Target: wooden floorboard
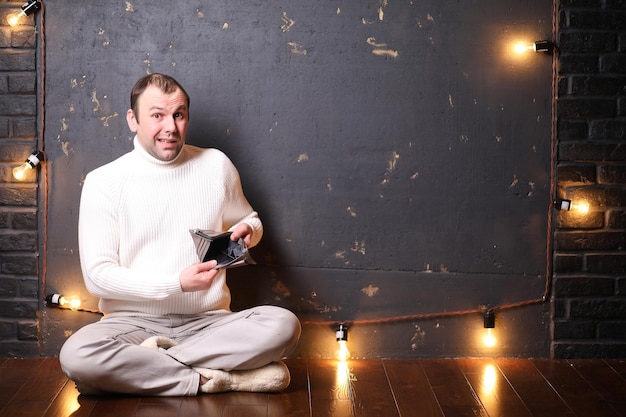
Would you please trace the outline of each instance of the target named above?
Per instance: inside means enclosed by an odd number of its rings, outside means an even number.
[[[373,359],[342,362],[318,359],[287,359],[292,377],[291,385],[282,393],[226,393],[188,397],[141,397],[113,395],[101,397],[82,396],[62,373],[57,358],[23,359],[0,358],[0,417],[271,417],[578,417],[626,417],[626,360],[468,359]]]

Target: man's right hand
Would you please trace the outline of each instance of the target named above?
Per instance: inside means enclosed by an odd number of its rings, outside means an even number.
[[[193,264],[182,271],[180,275],[180,282],[183,292],[190,292],[204,290],[208,289],[212,284],[214,277],[220,272],[215,268],[218,263],[214,259],[206,262]]]

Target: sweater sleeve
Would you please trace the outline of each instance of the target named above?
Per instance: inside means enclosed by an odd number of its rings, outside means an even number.
[[[248,224],[253,230],[250,247],[256,246],[262,238],[263,232],[263,226],[258,214],[250,205],[244,194],[240,176],[236,168],[229,160],[228,163],[228,177],[229,182],[228,191],[228,209],[225,210],[223,222],[226,229],[232,230],[238,225],[242,223]]]
[[[81,195],[78,231],[80,258],[85,283],[88,290],[95,296],[120,300],[139,301],[156,300],[163,299],[182,292],[177,274],[161,275],[150,273],[143,273],[131,270],[120,265],[119,246],[119,229],[118,218],[119,194],[112,191],[123,187],[123,184],[117,184],[106,176],[91,172],[86,178]]]

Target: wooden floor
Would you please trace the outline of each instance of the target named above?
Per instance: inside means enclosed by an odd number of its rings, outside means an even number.
[[[242,417],[271,416],[297,417],[304,416],[443,417],[511,417],[526,416],[565,417],[626,416],[626,360],[469,359],[357,360],[342,363],[330,360],[287,360],[292,373],[292,384],[285,392],[276,394],[231,393],[175,398],[113,396],[107,397],[80,397],[73,384],[61,372],[57,358],[37,359],[0,359],[0,416],[53,417],[175,417],[217,416]]]

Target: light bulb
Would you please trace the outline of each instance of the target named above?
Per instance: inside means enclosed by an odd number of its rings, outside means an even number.
[[[44,157],[43,153],[41,151],[37,151],[32,153],[23,164],[13,169],[12,173],[15,179],[19,180],[23,180],[26,176],[29,170],[33,169],[40,164]]]
[[[558,199],[553,202],[554,207],[559,210],[563,210],[568,211],[573,210],[579,214],[584,215],[588,213],[590,209],[590,205],[586,201],[582,200],[576,201],[574,202],[570,200],[564,199]]]
[[[516,54],[520,55],[530,51],[534,51],[534,45],[527,44],[526,42],[521,41],[516,43],[513,46],[513,50]]]
[[[587,214],[589,211],[589,204],[583,201],[576,203],[572,203],[572,209],[576,210],[578,213],[583,214]]]
[[[75,310],[80,308],[81,302],[77,297],[70,297],[68,298],[60,294],[51,294],[46,297],[46,302],[50,305],[55,305],[59,307],[59,308],[63,308]]]
[[[493,333],[493,329],[491,328],[487,328],[486,331],[485,335],[483,337],[483,342],[484,346],[490,348],[496,346],[497,342],[497,340],[494,334]]]
[[[25,12],[23,10],[18,13],[13,14],[8,16],[7,20],[10,26],[16,26],[19,22],[19,21],[22,16],[26,16]]]
[[[68,300],[66,300],[66,304],[70,309],[75,310],[79,308],[80,308],[81,304],[80,300],[74,297],[73,297]]]
[[[22,181],[26,176],[27,172],[33,168],[34,167],[27,162],[26,162],[21,165],[13,169],[12,173],[15,179]]]

